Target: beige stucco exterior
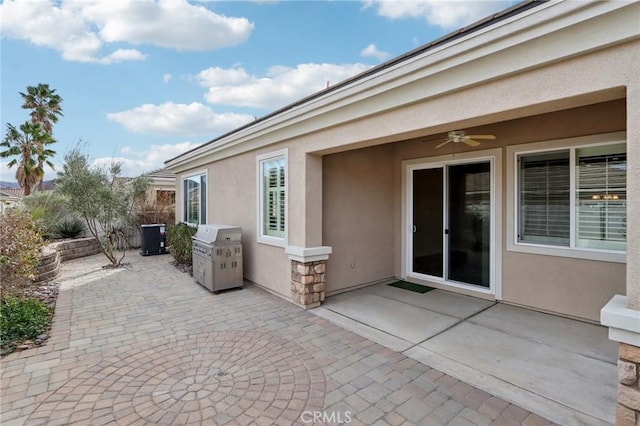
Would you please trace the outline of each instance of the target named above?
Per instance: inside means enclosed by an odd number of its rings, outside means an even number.
[[[500,206],[497,260],[499,288],[480,296],[597,322],[600,308],[615,294],[626,294],[629,308],[640,309],[640,213],[640,166],[640,30],[636,24],[640,6],[637,2],[549,2],[398,62],[302,102],[167,162],[169,169],[177,174],[177,219],[181,218],[181,178],[205,170],[208,177],[207,223],[229,223],[243,227],[244,277],[283,297],[290,298],[291,260],[286,247],[312,248],[332,247],[326,266],[326,292],[331,293],[405,275],[406,235],[403,162],[495,150],[500,154],[495,166],[500,169]],[[512,214],[508,184],[513,175],[508,168],[507,147],[622,131],[627,144],[628,229],[626,261],[574,258],[509,250],[507,224]],[[287,236],[280,246],[257,242],[257,156],[286,148],[288,157]],[[429,140],[455,129],[498,136],[474,150],[460,144],[450,144],[439,150]]]
[[[161,193],[175,192],[176,188],[176,177],[173,173],[169,172],[164,169],[159,169],[143,174],[148,178],[149,182],[146,196],[147,202],[152,203],[160,201],[158,194]]]
[[[442,154],[434,146],[419,139],[386,144],[324,156],[323,181],[323,243],[333,248],[331,260],[327,265],[328,277],[327,290],[329,294],[395,277],[403,277],[401,262],[403,228],[401,224],[402,196],[402,161]],[[598,261],[513,252],[506,249],[506,220],[502,227],[502,301],[594,321],[598,321],[600,308],[614,295],[625,292],[625,263]],[[499,140],[484,143],[486,148],[513,146],[537,141],[536,137],[548,140],[620,131],[625,129],[626,116],[624,99],[602,103],[493,124],[473,129],[473,133],[488,133],[500,135]],[[507,157],[503,154],[502,175],[507,176]],[[455,146],[456,153],[473,152],[471,148]],[[502,179],[502,199],[507,197],[506,179]],[[507,203],[503,204],[502,217],[508,217]]]

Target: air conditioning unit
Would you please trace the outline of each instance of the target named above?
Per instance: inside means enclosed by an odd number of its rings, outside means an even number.
[[[166,243],[166,224],[148,224],[146,225],[141,225],[141,255],[145,256],[169,253]]]

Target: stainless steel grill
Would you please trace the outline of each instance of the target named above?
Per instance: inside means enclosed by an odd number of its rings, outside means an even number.
[[[226,289],[243,287],[243,277],[241,231],[240,227],[218,224],[213,225],[199,225],[197,232],[192,238],[193,271],[193,275],[197,282],[214,293]]]

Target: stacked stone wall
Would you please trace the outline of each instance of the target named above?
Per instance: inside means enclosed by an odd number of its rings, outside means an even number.
[[[69,260],[96,254],[101,253],[99,242],[92,237],[85,238],[54,243],[57,247],[56,248],[63,262]]]
[[[616,412],[616,426],[640,426],[640,347],[619,343],[618,379],[619,383],[618,392],[618,400]]]
[[[84,238],[54,243],[48,245],[42,254],[38,268],[38,273],[34,283],[42,282],[51,280],[57,277],[60,273],[60,263],[68,260],[97,254],[101,252],[99,242],[92,237]]]
[[[306,308],[318,306],[325,298],[325,261],[317,261],[304,263],[292,259],[291,266],[291,292],[293,302]]]

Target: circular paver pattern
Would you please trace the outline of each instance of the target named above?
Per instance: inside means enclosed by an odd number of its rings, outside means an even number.
[[[322,409],[325,390],[325,379],[322,370],[309,353],[295,343],[269,333],[240,330],[196,334],[170,340],[162,344],[144,345],[140,349],[108,358],[84,371],[54,392],[29,417],[27,424],[101,424],[112,422],[119,424],[223,424],[235,419],[240,423],[250,423],[258,418],[270,420],[274,423],[290,423],[298,420],[304,411],[317,411]]]

